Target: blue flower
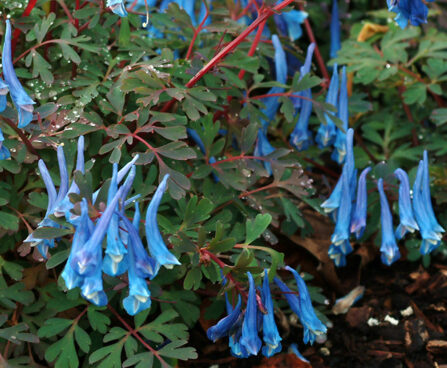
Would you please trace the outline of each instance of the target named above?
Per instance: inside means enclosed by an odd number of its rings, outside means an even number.
[[[422,255],[428,254],[439,246],[442,236],[441,232],[439,232],[429,215],[426,200],[423,194],[423,189],[424,165],[424,161],[420,161],[415,182],[413,186],[413,204],[414,214],[423,240],[420,249]]]
[[[430,181],[429,177],[428,158],[428,154],[426,150],[424,150],[423,157],[423,174],[422,191],[422,195],[424,200],[426,204],[426,211],[429,217],[431,223],[435,231],[439,233],[443,233],[445,231],[441,225],[439,225],[433,210],[430,191]]]
[[[342,254],[346,255],[353,251],[349,241],[350,227],[352,205],[351,200],[350,185],[349,180],[347,175],[341,174],[343,179],[342,184],[340,205],[339,205],[336,224],[334,232],[331,237],[331,241],[334,247],[338,247]],[[333,249],[332,250],[331,254],[336,254]],[[337,261],[338,256],[333,259]]]
[[[234,309],[230,306],[231,310],[226,317],[222,318],[217,324],[211,327],[207,331],[207,337],[214,342],[220,338],[228,335],[235,324],[238,320],[241,313],[241,299],[239,294],[238,299],[238,303]],[[228,304],[228,299],[226,296]]]
[[[321,206],[326,213],[330,213],[334,211],[339,207],[341,199],[342,189],[343,175],[347,175],[350,185],[352,198],[355,194],[356,178],[354,165],[353,142],[353,138],[354,132],[352,128],[348,130],[346,137],[346,153],[346,161],[343,166],[342,174],[339,179],[334,189],[329,197]]]
[[[357,239],[361,238],[366,227],[367,209],[367,195],[366,178],[368,174],[371,170],[371,167],[365,168],[360,175],[358,183],[356,201],[351,221],[350,230],[351,233],[355,233]]]
[[[336,58],[337,54],[341,47],[340,34],[340,23],[339,19],[338,0],[333,0],[330,29],[330,58]]]
[[[113,13],[114,13],[120,16],[121,17],[127,17],[128,15],[124,2],[124,0],[107,0],[107,7],[109,7]]]
[[[2,112],[5,110],[7,103],[7,101],[6,96],[9,90],[8,86],[0,77],[0,112]]]
[[[298,296],[301,315],[299,316],[304,328],[304,343],[310,342],[312,345],[316,336],[326,333],[327,329],[325,325],[319,320],[315,313],[307,287],[304,281],[298,273],[292,268],[286,265],[285,269],[290,271],[293,275],[297,284],[299,296]]]
[[[33,119],[34,102],[25,91],[17,77],[13,66],[11,44],[11,28],[10,21],[6,19],[6,30],[2,56],[3,74],[9,89],[12,100],[18,111],[18,128],[25,128]]]
[[[71,262],[73,255],[77,253],[90,236],[90,233],[88,223],[90,220],[88,216],[88,207],[87,202],[84,197],[81,203],[81,214],[80,218],[79,223],[74,234],[72,245],[69,257],[66,263],[63,271],[61,275],[65,282],[66,287],[70,290],[76,287],[81,287],[84,278],[77,273],[71,266]]]
[[[344,162],[346,155],[346,133],[349,127],[348,97],[347,79],[346,72],[346,68],[345,65],[342,69],[342,78],[339,97],[338,102],[338,117],[343,123],[343,132],[341,129],[337,129],[336,138],[334,144],[334,150],[332,153],[331,158],[338,163],[341,164]]]
[[[275,149],[271,144],[261,128],[258,131],[257,139],[254,151],[254,155],[258,157],[263,157],[267,156],[276,150]],[[271,163],[265,160],[263,162],[264,167],[266,170],[269,176],[272,174]]]
[[[2,132],[0,128],[0,160],[4,160],[10,158],[10,153],[9,149],[5,146],[3,145],[4,139],[3,133]],[[1,104],[1,100],[0,102]]]
[[[119,222],[118,213],[113,213],[109,224],[107,228],[107,242],[103,264],[103,272],[111,276],[115,276],[123,274],[127,270],[128,264],[126,254],[127,256],[127,251],[121,239],[119,231]],[[113,172],[108,194],[108,206],[111,203],[118,189],[117,179],[118,165],[116,162],[113,166]],[[133,173],[133,178],[135,175],[134,166],[129,176]],[[116,212],[118,209],[118,202],[115,207]],[[123,195],[126,195],[125,191],[123,189]]]
[[[306,358],[304,358],[298,349],[298,347],[296,343],[294,343],[290,345],[290,350],[302,361],[306,363],[310,363],[309,362]]]
[[[257,319],[258,313],[256,297],[256,290],[253,278],[250,272],[246,272],[249,280],[249,290],[246,309],[244,319],[242,326],[242,335],[240,341],[240,343],[246,350],[250,355],[257,355],[261,347],[262,343],[258,335],[258,326]]]
[[[399,26],[403,29],[408,25],[408,21],[412,26],[418,26],[424,23],[427,23],[428,9],[424,1],[420,0],[387,0],[388,10],[397,14],[398,15],[394,18]],[[434,0],[426,0],[430,2]]]
[[[382,239],[380,251],[382,252],[381,258],[383,263],[389,266],[390,265],[400,258],[400,254],[399,249],[397,246],[393,229],[393,225],[392,216],[385,193],[383,187],[383,180],[381,177],[378,181],[378,188],[380,196],[381,214],[381,221]]]
[[[73,223],[74,216],[70,212],[74,205],[70,200],[69,194],[73,193],[75,194],[79,194],[79,189],[74,179],[72,179],[72,182],[65,196],[59,204],[55,206],[54,213],[55,216],[60,217],[65,215],[67,221]],[[78,140],[77,147],[77,158],[75,171],[85,172],[84,153],[84,136],[80,136]]]
[[[79,274],[85,276],[90,276],[96,273],[98,269],[101,271],[102,263],[102,242],[105,236],[113,214],[114,214],[115,210],[124,188],[120,186],[113,199],[109,202],[107,207],[99,219],[88,241],[84,243],[73,257],[71,263],[72,268]]]
[[[301,108],[298,121],[290,137],[290,144],[299,151],[306,150],[312,142],[312,135],[308,128],[309,119],[312,112],[312,93],[310,88],[299,93],[302,96],[306,99],[292,98],[292,101],[296,109]],[[300,80],[307,74],[309,73],[314,49],[315,49],[315,44],[311,43],[308,48],[305,63],[300,69]]]
[[[326,124],[321,124],[318,130],[316,138],[317,143],[320,148],[324,148],[330,146],[334,141],[336,133],[336,126],[331,117],[333,115],[332,111],[325,114]],[[326,99],[326,102],[334,106],[337,106],[338,87],[339,81],[337,68],[337,64],[334,64],[333,72],[328,91]]]
[[[171,269],[175,265],[180,265],[180,263],[174,255],[167,249],[160,232],[157,221],[157,213],[160,202],[167,185],[167,181],[170,174],[166,174],[157,189],[149,205],[147,210],[145,227],[149,250],[152,257],[161,265]]]
[[[156,268],[155,261],[150,259],[141,242],[136,228],[126,217],[121,215],[121,218],[125,225],[125,228],[129,231],[128,250],[128,268],[129,290],[129,295],[122,301],[125,309],[129,315],[135,315],[151,307],[150,292],[147,285],[146,278],[149,274],[151,279],[157,274],[154,272]],[[139,214],[135,216],[139,219]],[[136,211],[139,211],[137,206]]]
[[[275,320],[274,315],[273,300],[272,300],[268,276],[267,270],[265,270],[262,292],[262,300],[265,307],[267,313],[262,315],[263,320],[262,324],[263,328],[263,340],[265,345],[262,349],[263,356],[270,357],[282,350],[281,342],[282,338],[280,337]]]
[[[307,12],[296,10],[291,10],[291,11],[278,14],[274,14],[274,20],[276,24],[280,34],[284,36],[288,35],[291,41],[295,41],[300,38],[302,34],[302,30],[300,24],[302,24],[308,16]]]
[[[102,269],[102,249],[100,243],[99,246],[95,246],[94,251],[92,252],[97,266],[94,268],[92,274],[88,275],[85,275],[81,288],[81,293],[84,298],[94,304],[98,306],[103,306],[107,305],[108,301],[107,296],[103,290]]]
[[[398,178],[400,182],[399,191],[399,211],[400,223],[397,228],[395,233],[396,239],[402,239],[408,231],[412,233],[416,230],[420,230],[414,217],[411,201],[410,195],[410,191],[409,180],[406,172],[399,168],[393,174]]]

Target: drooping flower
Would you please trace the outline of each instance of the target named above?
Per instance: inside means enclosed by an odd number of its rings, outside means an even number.
[[[7,103],[7,101],[6,96],[9,90],[8,86],[3,79],[0,78],[0,112],[2,112],[5,110]]]
[[[253,278],[250,272],[247,272],[249,283],[249,291],[247,300],[247,304],[244,318],[242,326],[242,334],[240,339],[240,343],[246,350],[250,355],[257,355],[261,347],[262,343],[258,335],[258,313],[256,297],[256,289]]]
[[[346,255],[353,251],[349,241],[351,216],[352,206],[351,200],[350,185],[348,175],[342,173],[341,197],[337,215],[336,224],[334,232],[331,238],[332,245],[340,249],[341,254]],[[337,253],[337,257],[333,258],[337,266],[341,265],[336,263],[339,259],[338,253],[332,250],[332,255]]]
[[[112,12],[120,16],[121,17],[127,17],[128,15],[125,5],[124,0],[107,0],[107,7],[109,7]]]
[[[357,239],[360,239],[366,227],[367,209],[367,194],[366,179],[368,174],[371,170],[371,167],[366,167],[360,175],[358,183],[356,199],[355,208],[352,216],[350,228],[350,232],[355,234]]]
[[[156,190],[154,195],[152,198],[147,210],[145,227],[149,250],[152,257],[161,265],[171,269],[175,265],[180,265],[180,263],[174,255],[167,249],[160,232],[157,221],[157,213],[160,202],[167,185],[167,181],[170,174],[166,174]]]
[[[439,233],[443,233],[445,231],[443,227],[439,224],[434,213],[432,205],[430,190],[429,168],[428,167],[428,154],[426,150],[424,150],[423,157],[423,172],[422,193],[423,197],[426,204],[426,211],[432,225],[435,231]]]
[[[394,173],[400,182],[399,191],[399,211],[400,223],[397,228],[395,235],[398,240],[403,238],[408,231],[412,233],[416,230],[420,230],[414,217],[411,201],[410,194],[410,189],[408,176],[404,170],[398,168]]]
[[[229,345],[232,355],[238,358],[245,358],[249,356],[249,354],[246,350],[244,346],[240,342],[242,334],[242,327],[243,315],[244,314],[240,313],[238,318],[229,332]],[[227,314],[229,315],[233,312],[233,308],[230,302],[229,302],[227,294],[225,292],[226,306]]]
[[[294,10],[293,10],[279,14],[274,14],[274,20],[276,24],[277,28],[279,32],[282,36],[288,36],[291,41],[295,41],[300,38],[302,34],[302,30],[301,25],[308,17],[308,13],[304,11]]]
[[[88,216],[88,207],[87,202],[84,197],[81,203],[81,214],[80,218],[79,223],[74,234],[72,245],[69,257],[66,263],[63,271],[61,275],[65,282],[66,287],[70,290],[76,287],[80,287],[83,282],[83,277],[78,274],[71,266],[71,260],[74,254],[76,254],[83,245],[88,239],[90,237],[90,233],[88,223],[90,220]]]
[[[296,343],[294,343],[290,345],[290,350],[302,361],[306,363],[310,363],[309,362],[306,358],[304,358],[298,349],[298,347]]]
[[[256,145],[254,151],[254,155],[258,157],[264,157],[269,155],[270,154],[275,151],[275,148],[269,142],[267,137],[264,133],[261,127],[258,131],[257,140]],[[272,172],[271,163],[267,161],[263,161],[264,166],[269,176],[273,173]]]
[[[124,223],[125,227],[129,233],[128,244],[128,268],[129,290],[129,295],[122,301],[125,309],[129,315],[135,315],[151,307],[150,292],[147,285],[146,278],[149,274],[152,279],[156,274],[155,270],[156,268],[155,261],[150,259],[141,242],[136,228],[125,216],[121,215],[121,218]],[[138,212],[139,212],[138,206],[136,203],[136,217],[139,218]]]
[[[81,293],[83,297],[92,303],[98,306],[104,306],[108,304],[108,299],[103,289],[102,270],[102,250],[101,245],[94,244],[92,255],[95,260],[96,267],[93,269],[91,274],[85,274],[81,288]]]
[[[343,175],[347,175],[351,190],[352,197],[354,197],[355,192],[356,180],[355,169],[354,165],[353,140],[354,132],[352,128],[347,130],[346,141],[346,161],[343,166],[342,174],[339,179],[334,189],[329,197],[321,206],[326,213],[331,213],[335,211],[340,205],[342,190]]]
[[[420,161],[418,168],[415,182],[413,186],[413,204],[414,214],[423,240],[420,249],[420,253],[424,255],[429,253],[439,246],[442,237],[442,233],[438,231],[431,219],[427,211],[427,203],[423,191],[424,167],[424,162]]]
[[[400,254],[399,249],[396,243],[393,227],[392,215],[389,206],[387,198],[383,188],[383,180],[381,177],[378,181],[378,189],[380,197],[381,213],[381,227],[382,237],[381,246],[380,250],[382,254],[381,258],[383,263],[389,266],[390,265],[400,258]]]
[[[304,334],[303,341],[306,343],[310,342],[312,345],[315,340],[316,336],[325,333],[327,330],[326,326],[316,317],[315,313],[304,312],[303,308],[308,308],[301,304],[302,303],[301,296],[301,289],[297,290],[300,294],[300,299],[296,294],[291,291],[289,287],[285,284],[277,277],[275,277],[274,281],[283,293],[291,309],[298,317],[300,321],[304,328]],[[309,294],[304,292],[303,298],[309,297]],[[311,306],[311,302],[309,301]]]
[[[273,300],[272,300],[269,281],[268,274],[267,270],[265,270],[262,292],[262,298],[263,304],[266,310],[266,314],[262,315],[263,320],[262,324],[263,328],[263,340],[265,344],[262,350],[263,356],[270,357],[282,350],[281,342],[282,338],[280,337],[274,316]]]
[[[346,72],[346,68],[347,67],[343,66],[342,71],[342,77],[339,96],[338,101],[338,117],[343,123],[343,130],[337,128],[336,135],[334,145],[334,149],[332,153],[331,158],[338,163],[341,164],[344,162],[346,155],[346,133],[349,127],[348,97],[347,77]]]
[[[35,103],[25,91],[17,77],[13,66],[11,44],[11,28],[10,21],[6,19],[6,31],[4,41],[2,57],[3,73],[6,83],[7,83],[12,100],[18,111],[18,128],[24,128],[33,120],[33,112]]]
[[[312,112],[312,93],[310,88],[299,93],[305,99],[293,98],[292,101],[296,109],[301,108],[299,115],[298,121],[290,137],[290,144],[299,151],[306,150],[312,142],[312,135],[308,128],[309,119]],[[313,53],[316,44],[311,43],[308,48],[305,63],[300,69],[300,79],[309,73],[311,65]]]
[[[0,160],[4,160],[10,158],[10,153],[9,149],[5,146],[3,145],[4,139],[3,133],[2,132],[0,128]]]
[[[241,313],[241,298],[239,294],[238,301],[236,307],[229,312],[227,316],[223,318],[215,325],[211,327],[207,330],[207,337],[214,342],[220,338],[228,335],[235,324],[238,320]],[[229,303],[228,298],[227,299],[227,303]]]
[[[119,227],[119,220],[117,211],[118,209],[118,202],[115,209],[115,213],[112,214],[110,222],[107,228],[107,243],[103,265],[103,272],[111,276],[115,276],[123,274],[127,269],[128,265],[127,258],[127,251],[120,236]],[[117,179],[118,165],[116,162],[113,166],[113,172],[108,194],[108,206],[111,203],[118,189]],[[129,177],[133,173],[133,178],[135,175],[134,166]]]
[[[398,14],[395,18],[397,24],[403,29],[408,25],[408,21],[412,26],[418,26],[424,23],[427,23],[428,9],[426,5],[426,2],[430,2],[434,0],[425,0],[427,1],[419,0],[387,0],[388,10]]]
[[[332,9],[330,29],[330,56],[332,59],[337,57],[337,54],[341,47],[340,34],[340,22],[339,17],[338,0],[333,0]]]
[[[331,111],[325,114],[326,124],[321,124],[318,130],[316,138],[317,143],[320,148],[324,148],[330,146],[334,141],[336,133],[336,126],[331,117],[334,115]],[[334,106],[337,106],[337,100],[339,84],[339,81],[337,68],[337,64],[334,64],[333,72],[326,98],[326,102]]]

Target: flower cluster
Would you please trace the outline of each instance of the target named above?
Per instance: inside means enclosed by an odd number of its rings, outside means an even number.
[[[426,2],[431,2],[435,0],[387,0],[388,9],[392,12],[397,13],[395,19],[398,25],[402,28],[406,28],[409,23],[414,26],[418,26],[424,23],[427,23],[428,9]]]
[[[267,357],[272,356],[282,350],[281,339],[274,317],[274,306],[267,271],[265,269],[263,282],[260,291],[263,310],[258,309],[258,305],[255,282],[251,273],[247,272],[249,287],[245,310],[243,311],[241,305],[241,299],[239,295],[237,305],[233,307],[225,294],[226,300],[227,316],[222,319],[215,325],[208,329],[207,335],[210,340],[214,341],[225,336],[229,336],[229,345],[232,355],[241,358],[259,354],[262,346],[262,354]],[[306,284],[297,271],[287,266],[288,271],[292,272],[298,287],[298,295],[290,290],[279,278],[275,276],[274,281],[286,298],[292,311],[299,317],[304,329],[304,343],[313,343],[318,335],[326,334],[327,327],[319,320],[314,311]],[[259,336],[261,329],[263,338],[264,346]]]
[[[138,196],[126,200],[131,190],[136,173],[135,158],[119,171],[117,163],[113,165],[113,172],[108,191],[106,208],[94,220],[89,217],[89,204],[96,202],[99,194],[99,189],[89,198],[84,197],[80,203],[80,214],[69,198],[81,192],[74,179],[70,186],[63,148],[59,146],[57,150],[60,176],[59,193],[57,191],[44,162],[40,159],[39,167],[49,198],[47,211],[44,219],[39,223],[39,227],[60,227],[55,220],[63,216],[75,229],[69,258],[61,275],[68,290],[80,286],[82,297],[96,305],[102,306],[107,304],[107,296],[103,289],[102,273],[112,276],[118,276],[127,272],[129,285],[129,296],[123,300],[124,307],[130,315],[134,315],[151,306],[150,294],[146,279],[152,280],[157,274],[161,265],[170,268],[180,264],[176,257],[167,249],[159,230],[157,222],[157,211],[164,192],[167,186],[168,174],[164,177],[154,194],[148,207],[145,220],[146,237],[151,257],[147,252],[139,235],[140,213],[139,206],[136,200]],[[48,248],[55,247],[54,239],[39,239],[32,234],[24,241],[38,248],[43,257],[47,257]],[[84,140],[81,135],[78,142],[77,171],[84,173]],[[135,201],[135,210],[132,223],[125,217],[125,207]],[[106,245],[104,253],[102,244],[105,237]],[[119,185],[124,180],[123,185]]]
[[[380,198],[381,216],[381,229],[382,235],[380,250],[382,254],[382,262],[388,266],[401,257],[396,241],[401,239],[409,232],[420,231],[422,239],[420,250],[423,255],[430,253],[439,246],[444,230],[437,221],[431,203],[430,184],[427,153],[425,150],[423,160],[420,161],[415,182],[413,188],[413,198],[411,199],[409,180],[405,171],[399,168],[393,174],[399,181],[399,211],[400,223],[394,232],[392,215],[385,192],[382,177],[376,182]],[[354,167],[353,140],[353,129],[349,129],[346,138],[346,161],[343,167],[342,174],[329,198],[321,205],[325,212],[332,214],[336,224],[328,254],[337,266],[344,266],[346,262],[346,255],[353,251],[350,242],[350,234],[355,234],[357,240],[361,238],[366,227],[367,213],[367,185],[366,180],[371,168],[367,167],[361,172],[357,185],[357,172]]]

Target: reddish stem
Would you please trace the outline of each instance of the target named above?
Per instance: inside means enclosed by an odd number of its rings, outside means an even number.
[[[40,159],[40,155],[38,153],[32,145],[30,141],[23,132],[23,131],[18,128],[10,119],[3,117],[2,116],[2,120],[14,130],[18,135],[27,148],[27,150],[31,153],[35,155]]]
[[[209,15],[209,8],[205,1],[206,11],[205,15],[203,19],[199,25],[194,31],[194,33],[187,52],[186,59],[187,60],[190,58],[192,51],[194,45],[197,37],[200,32],[203,28],[203,26],[205,23]]]
[[[141,342],[143,346],[147,348],[160,362],[163,366],[168,367],[170,367],[169,366],[164,359],[160,356],[158,352],[147,343],[142,338],[119,314],[113,307],[108,304],[107,307],[123,325],[129,332],[131,334],[139,341]]]
[[[255,38],[248,53],[248,56],[253,56],[260,41],[262,34],[264,28],[266,23],[266,20],[260,24],[257,31]],[[245,69],[241,69],[238,75],[239,79],[243,79],[245,73]]]
[[[11,46],[12,54],[14,54],[14,52],[17,42],[18,38],[20,35],[21,31],[18,27],[14,29],[13,38],[11,42]],[[26,17],[30,15],[31,12],[35,6],[37,2],[37,0],[29,0],[28,4],[25,9],[22,15],[22,17]]]
[[[321,54],[315,37],[312,28],[308,19],[306,18],[304,21],[304,27],[305,25],[306,32],[310,41],[315,44],[315,48],[314,52],[316,60],[324,79],[325,79],[325,87],[327,87],[329,83],[330,79],[326,66]],[[299,3],[299,7],[301,11],[304,11],[304,5],[301,3]]]

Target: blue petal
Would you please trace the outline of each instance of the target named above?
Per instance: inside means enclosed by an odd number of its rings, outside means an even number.
[[[4,39],[4,43],[2,56],[3,72],[4,77],[8,85],[11,97],[18,111],[18,128],[24,128],[29,124],[33,118],[34,102],[25,91],[17,77],[14,69],[12,61],[11,38],[11,28],[10,21],[6,19],[6,31]]]
[[[258,157],[263,157],[267,156],[273,152],[275,151],[275,149],[270,143],[267,138],[262,129],[258,129],[258,136],[254,152],[254,155]],[[272,174],[271,163],[265,160],[263,160],[263,164],[269,176]]]
[[[413,232],[416,230],[420,230],[414,217],[411,201],[410,192],[409,180],[406,172],[399,168],[400,169],[395,170],[394,175],[398,178],[400,182],[399,191],[399,209],[400,223],[396,231],[395,235],[397,239],[401,239],[408,231]]]
[[[351,221],[350,230],[351,233],[355,233],[357,239],[360,239],[366,227],[367,209],[367,195],[366,178],[368,174],[371,170],[371,167],[368,167],[362,171],[359,180],[357,190],[356,202],[355,207]]]
[[[107,7],[111,7],[109,8],[113,11],[112,12],[120,16],[121,17],[127,17],[128,14],[126,10],[125,5],[123,0],[107,0]]]
[[[174,255],[167,249],[160,232],[157,221],[157,214],[158,208],[167,185],[167,181],[170,175],[166,174],[157,189],[148,207],[146,215],[146,222],[145,227],[149,250],[152,257],[161,265],[171,269],[174,265],[180,265],[180,263]]]
[[[6,96],[9,90],[8,86],[0,77],[0,112],[2,112],[5,110],[7,103],[7,101]]]
[[[340,34],[340,23],[339,19],[338,0],[333,0],[330,29],[330,57],[333,58],[337,57],[337,54],[341,47]]]
[[[263,340],[266,346],[264,346],[262,351],[264,355],[268,357],[272,356],[281,350],[281,338],[278,331],[274,316],[274,312],[273,301],[271,295],[270,287],[269,282],[267,270],[265,270],[262,292],[263,302],[267,313],[262,315],[263,319]]]
[[[238,298],[238,302],[235,308],[231,310],[227,316],[223,318],[215,325],[211,327],[207,331],[207,337],[214,342],[222,337],[227,336],[234,325],[237,321],[241,313],[241,299],[239,294]],[[228,298],[227,301],[228,303]]]

